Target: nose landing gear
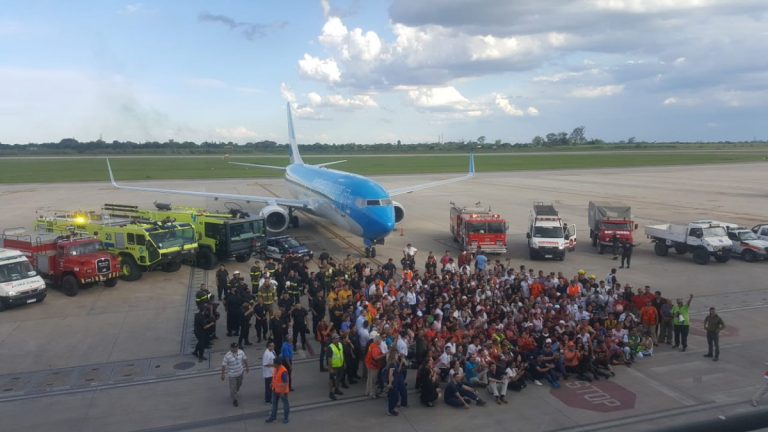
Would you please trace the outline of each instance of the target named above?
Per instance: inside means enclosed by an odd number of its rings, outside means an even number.
[[[366,258],[375,258],[376,256],[376,250],[375,246],[366,246],[365,249],[365,254]]]

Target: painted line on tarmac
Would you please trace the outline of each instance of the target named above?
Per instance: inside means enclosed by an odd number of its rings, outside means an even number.
[[[32,392],[25,394],[4,396],[0,395],[0,404],[10,402],[59,396],[124,388],[128,387],[177,381],[212,376],[220,374],[220,369],[211,369],[199,372],[184,373],[172,376],[142,379],[140,378],[134,381],[122,382],[111,382],[103,384],[97,384],[86,387],[68,388],[63,388],[41,392]],[[317,362],[317,358],[305,358],[307,359],[295,360],[294,365]],[[260,364],[249,368],[255,371],[261,370],[262,366]],[[153,360],[151,359],[140,359],[143,360]]]
[[[638,371],[634,368],[628,368],[627,371],[631,374],[643,379],[656,389],[669,396],[686,406],[693,406],[699,403],[680,392]]]
[[[183,423],[135,430],[132,432],[168,432],[185,431],[215,426],[220,426],[226,423],[260,420],[266,419],[271,413],[271,406],[268,408],[248,413],[205,419]],[[373,400],[368,396],[361,395],[353,397],[341,398],[335,401],[328,400],[324,401],[293,405],[290,406],[290,414],[301,412],[346,405]],[[409,395],[415,394],[416,390],[412,389],[408,391]],[[281,423],[280,414],[274,422]],[[385,402],[386,396],[379,399]]]
[[[747,405],[747,401],[739,401],[726,404],[718,404],[711,402],[690,406],[639,414],[629,417],[623,417],[619,419],[602,422],[575,426],[570,428],[556,429],[547,432],[587,432],[605,430],[620,430],[621,426],[634,426],[654,420],[666,419],[715,409],[722,409]]]

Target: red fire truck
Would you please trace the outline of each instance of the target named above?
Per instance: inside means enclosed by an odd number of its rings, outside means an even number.
[[[100,241],[91,237],[72,234],[64,236],[45,232],[26,233],[23,228],[5,230],[0,237],[0,247],[19,251],[26,255],[34,268],[45,281],[55,287],[60,287],[66,296],[74,296],[78,294],[80,288],[101,282],[107,287],[115,286],[121,273],[119,259],[105,251]]]
[[[496,213],[492,212],[490,208],[481,208],[479,201],[472,207],[460,207],[451,201],[450,218],[450,229],[455,241],[461,245],[462,250],[473,251],[481,250],[488,253],[507,253],[507,238],[506,234],[508,226],[506,220]]]

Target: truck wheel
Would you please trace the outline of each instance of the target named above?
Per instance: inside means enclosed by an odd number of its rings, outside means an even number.
[[[731,257],[731,255],[730,251],[726,251],[720,255],[715,255],[715,260],[719,263],[725,263],[729,261]]]
[[[694,262],[701,265],[705,265],[709,263],[709,252],[704,248],[698,248],[693,251],[693,258]]]
[[[118,281],[117,277],[112,279],[109,279],[103,282],[103,285],[106,287],[111,288],[117,285]]]
[[[299,220],[298,216],[294,216],[296,215],[292,216],[291,215],[290,221],[291,227],[294,228],[299,228]]]
[[[0,301],[0,312],[6,311],[7,307],[4,302]]]
[[[71,275],[65,275],[62,280],[61,287],[63,292],[66,296],[73,297],[77,295],[79,291],[80,287],[79,283],[75,277]]]
[[[197,253],[196,260],[197,267],[207,270],[211,270],[215,268],[218,263],[218,259],[209,248],[200,248]]]
[[[128,281],[135,281],[141,278],[142,274],[141,270],[133,257],[129,255],[121,255],[121,268],[122,274],[121,279]]]
[[[601,244],[599,244],[598,247],[598,253],[601,255],[603,255],[605,250],[605,246]]]
[[[162,265],[162,271],[165,272],[169,273],[176,272],[181,268],[182,264],[180,260],[174,260],[166,263]]]
[[[243,254],[239,255],[238,254],[235,258],[237,262],[241,263],[246,262],[249,260],[249,255]]]
[[[747,249],[742,252],[742,257],[744,261],[749,262],[753,262],[757,261],[757,255],[754,251]]]
[[[667,256],[668,254],[668,247],[665,243],[657,241],[655,244],[654,249],[656,255],[661,256]]]
[[[684,254],[688,252],[688,248],[687,245],[682,244],[678,244],[674,246],[674,248],[675,252],[680,255]]]
[[[538,255],[536,251],[532,248],[529,248],[529,254],[530,260],[534,261],[537,260]]]

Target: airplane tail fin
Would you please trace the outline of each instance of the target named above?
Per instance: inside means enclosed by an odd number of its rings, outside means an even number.
[[[287,104],[287,116],[289,132],[290,153],[290,157],[291,163],[296,164],[303,164],[303,161],[300,155],[295,135],[292,119],[291,108],[289,101]]]

